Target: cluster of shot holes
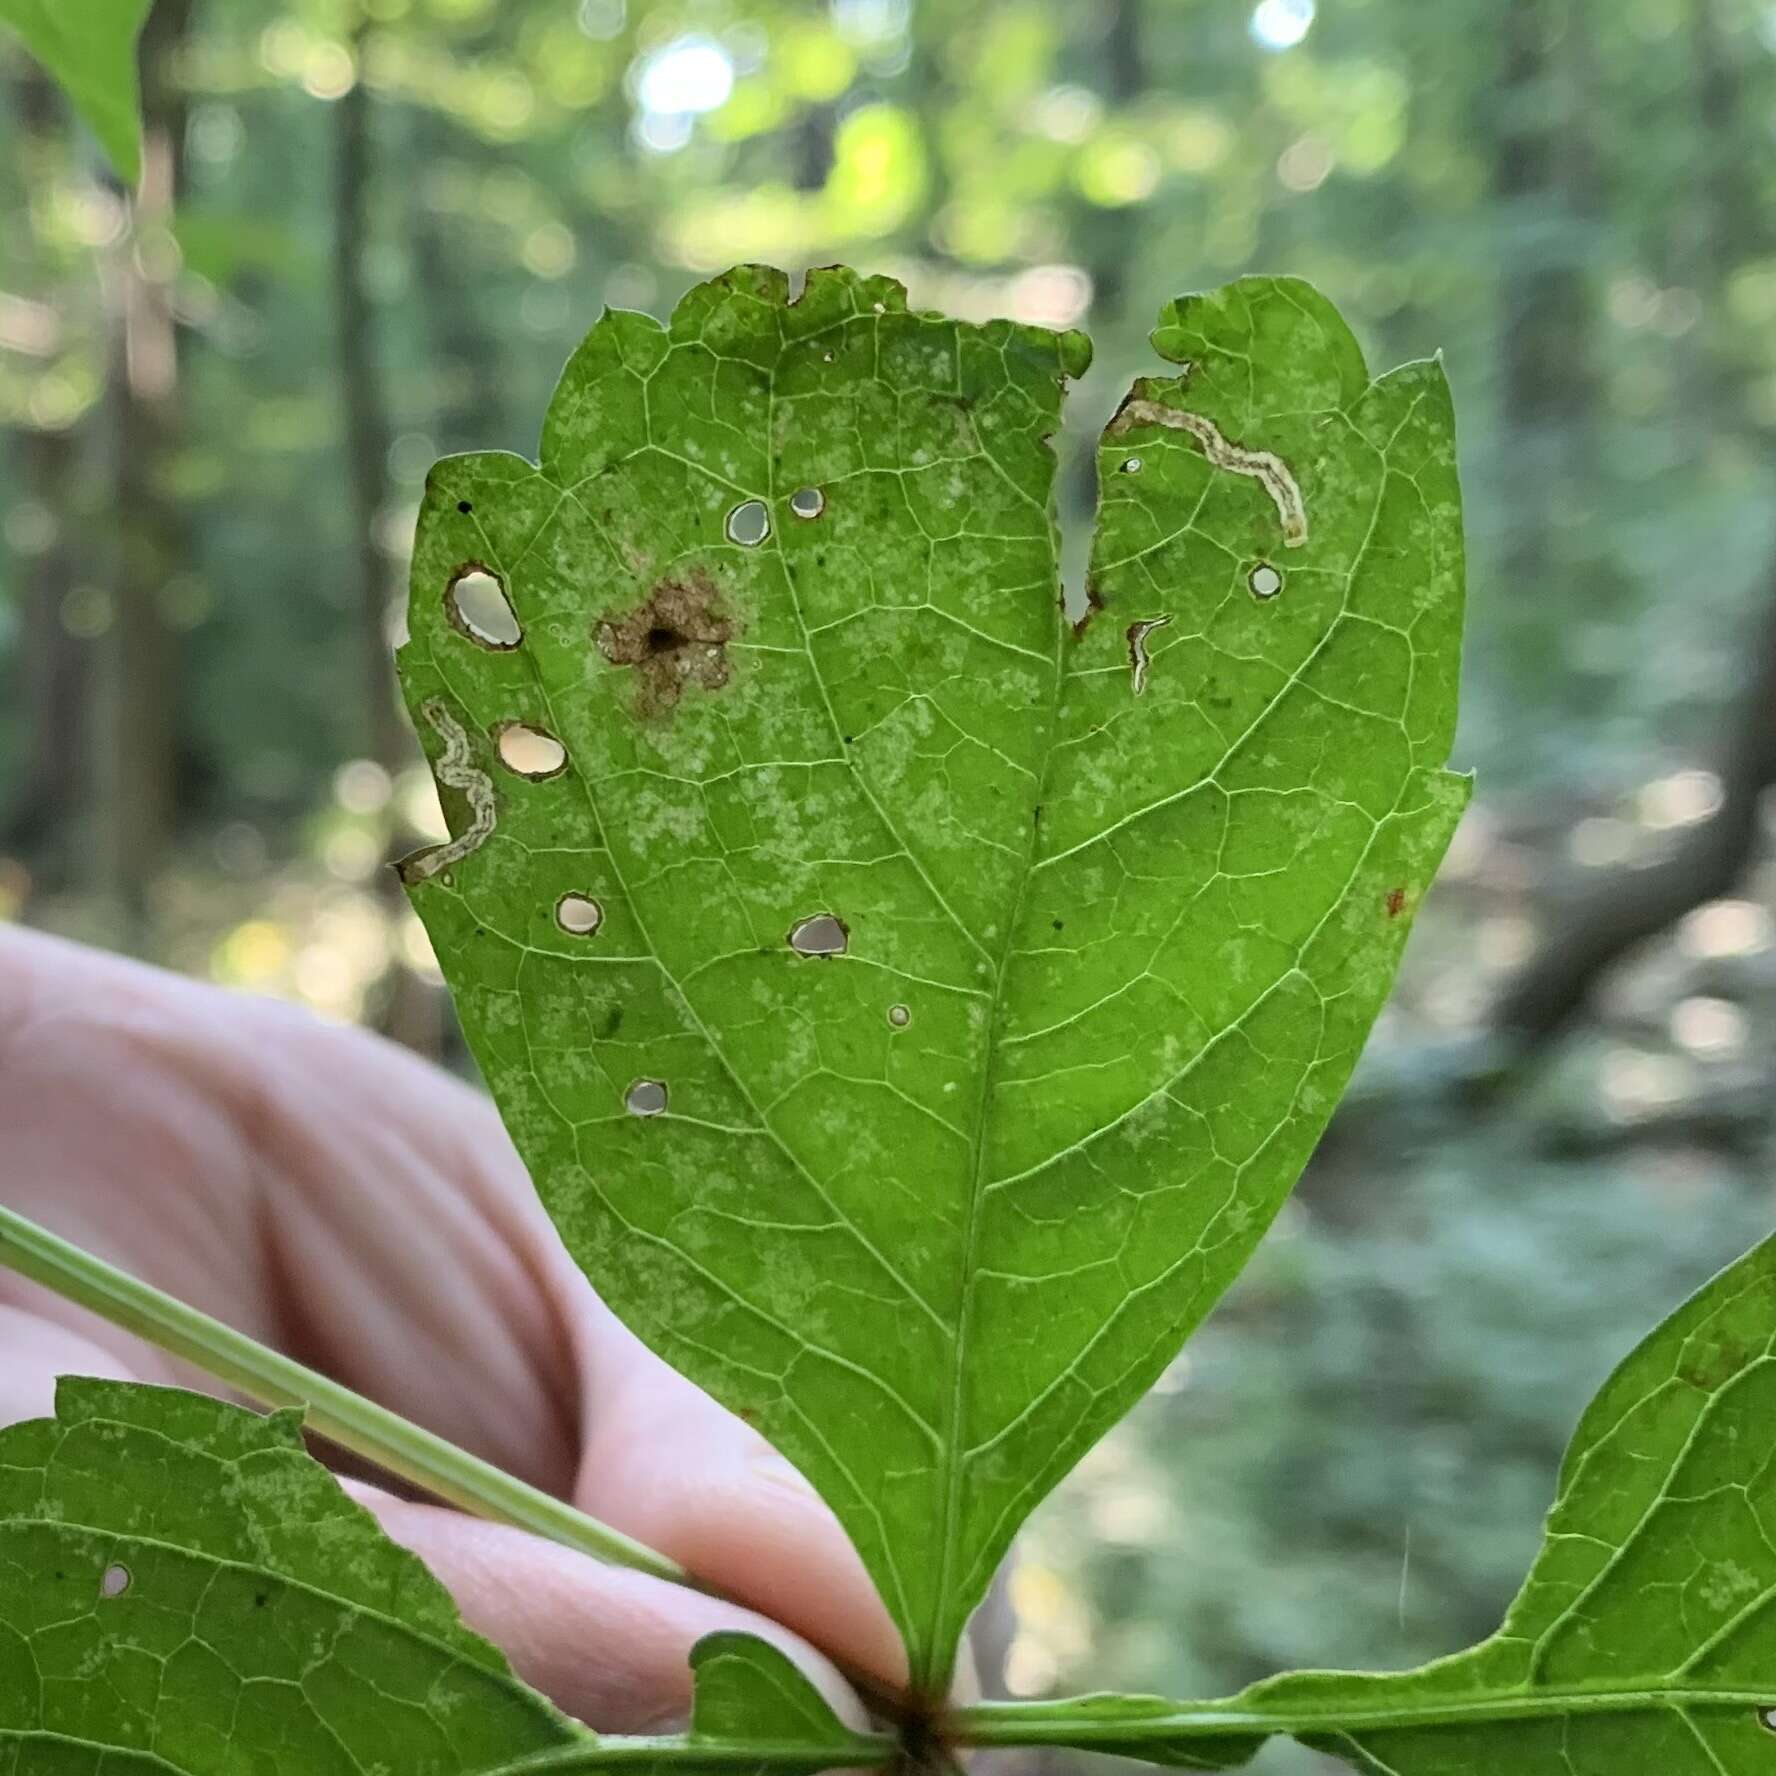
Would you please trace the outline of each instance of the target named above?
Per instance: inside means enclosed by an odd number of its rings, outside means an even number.
[[[524,635],[499,575],[479,561],[460,566],[446,587],[446,609],[452,625],[474,644],[493,651],[508,651],[520,646]],[[544,781],[566,772],[567,749],[555,736],[522,721],[507,721],[495,730],[496,749],[504,767],[530,781]],[[847,953],[850,931],[836,915],[821,912],[799,920],[788,935],[788,946],[802,957],[829,958]],[[558,898],[554,911],[556,926],[572,937],[591,937],[601,928],[604,915],[600,903],[589,895],[569,891]],[[762,500],[744,501],[728,513],[724,530],[731,541],[749,548],[763,543],[771,533],[769,510]],[[644,1077],[631,1083],[624,1096],[625,1107],[631,1115],[646,1118],[665,1113],[669,1096],[666,1082]],[[825,511],[826,497],[820,487],[804,486],[789,496],[790,513],[802,520],[816,519]],[[899,1002],[887,1008],[887,1022],[898,1031],[912,1022],[911,1007]],[[473,507],[464,500],[458,509],[467,514]]]
[[[1276,597],[1283,589],[1284,581],[1281,571],[1269,561],[1259,561],[1252,566],[1247,575],[1247,585],[1253,597],[1262,602],[1267,602]],[[1119,465],[1119,472],[1125,475],[1138,475],[1143,469],[1143,459],[1136,454],[1125,458]]]
[[[723,531],[730,542],[749,549],[763,544],[772,534],[770,511],[765,501],[754,498],[740,502],[727,513]],[[811,485],[798,488],[789,497],[787,502],[790,513],[798,519],[809,521],[819,518],[826,509],[826,497],[823,489]]]

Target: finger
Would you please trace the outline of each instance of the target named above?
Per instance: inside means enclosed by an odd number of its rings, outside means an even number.
[[[760,1436],[642,1346],[603,1306],[597,1306],[588,1362],[593,1379],[584,1456],[574,1498],[582,1508],[678,1560],[706,1583],[793,1628],[852,1670],[898,1690],[907,1679],[903,1642],[859,1556],[831,1511],[801,1474]]]
[[[54,1415],[56,1381],[61,1374],[76,1374],[116,1380],[139,1380],[144,1378],[109,1349],[69,1327],[43,1318],[24,1307],[0,1303],[0,1350],[6,1354],[0,1369],[0,1426]]]
[[[7,1163],[0,1198],[82,1246],[259,1339],[277,1345],[540,1485],[566,1487],[577,1455],[572,1359],[562,1306],[553,1292],[560,1252],[491,1106],[479,1095],[391,1044],[267,1001],[228,992],[22,930],[0,928],[0,1128],[6,1129]],[[133,1362],[140,1348],[120,1332],[92,1333],[75,1309],[49,1311]],[[15,1285],[0,1275],[0,1299],[21,1300]]]
[[[373,1511],[387,1533],[421,1559],[452,1593],[466,1623],[503,1648],[519,1676],[594,1729],[621,1734],[679,1731],[688,1723],[692,1696],[689,1654],[698,1638],[720,1630],[744,1630],[773,1642],[797,1662],[844,1721],[860,1728],[866,1720],[856,1698],[833,1665],[797,1635],[732,1604],[633,1571],[605,1565],[507,1526],[486,1522],[439,1507],[402,1501],[364,1483],[346,1482],[347,1490]]]

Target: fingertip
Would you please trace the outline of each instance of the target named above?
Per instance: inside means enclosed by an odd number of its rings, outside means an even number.
[[[839,1671],[803,1638],[734,1604],[630,1570],[607,1565],[509,1526],[476,1519],[442,1507],[403,1501],[363,1482],[343,1481],[348,1492],[373,1512],[390,1538],[413,1552],[451,1593],[466,1624],[502,1648],[518,1676],[596,1730],[614,1733],[669,1733],[688,1726],[692,1701],[691,1649],[705,1634],[738,1629],[771,1641],[793,1660],[848,1725],[865,1725],[865,1712]]]

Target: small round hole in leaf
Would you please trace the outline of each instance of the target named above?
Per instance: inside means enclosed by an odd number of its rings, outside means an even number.
[[[625,1095],[625,1106],[630,1114],[639,1117],[650,1117],[663,1114],[667,1107],[668,1091],[664,1082],[652,1079],[637,1079],[628,1089]]]
[[[498,731],[497,744],[501,762],[514,773],[531,780],[547,779],[564,772],[567,762],[566,749],[560,741],[543,730],[516,721],[503,724]]]
[[[1142,459],[1138,456],[1130,456],[1122,461],[1119,467],[1119,472],[1128,475],[1133,475],[1141,472],[1143,465]]]
[[[769,513],[763,501],[747,500],[727,514],[726,533],[730,541],[749,547],[757,546],[770,535]]]
[[[799,920],[790,933],[788,941],[797,954],[810,957],[827,957],[845,954],[848,948],[848,927],[834,915],[822,913]]]
[[[454,627],[477,645],[494,650],[511,650],[522,642],[522,631],[500,579],[478,563],[460,568],[450,581],[446,594],[446,611]]]
[[[1758,1710],[1756,1717],[1759,1724],[1768,1732],[1776,1733],[1776,1706],[1767,1706]]]
[[[1283,574],[1269,562],[1260,562],[1251,569],[1248,578],[1248,585],[1254,597],[1261,600],[1268,600],[1277,596],[1283,588]]]
[[[789,503],[792,513],[800,519],[813,519],[819,517],[824,510],[826,502],[824,492],[819,487],[807,486],[797,490],[791,495]]]
[[[910,1025],[912,1015],[909,1007],[904,1004],[895,1004],[889,1007],[887,1014],[887,1019],[890,1025],[897,1029],[903,1029]]]
[[[558,926],[569,935],[586,936],[594,934],[602,924],[603,912],[600,903],[588,896],[577,893],[563,894],[556,904],[555,915]]]
[[[130,1587],[132,1576],[127,1566],[114,1562],[105,1568],[100,1578],[100,1594],[103,1598],[112,1599],[120,1596]]]

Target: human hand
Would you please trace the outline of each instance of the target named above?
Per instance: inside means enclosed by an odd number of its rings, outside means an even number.
[[[906,1674],[900,1640],[848,1539],[803,1479],[756,1434],[645,1349],[601,1303],[563,1250],[491,1106],[478,1094],[392,1044],[264,1000],[237,995],[16,928],[0,928],[0,1200],[110,1263],[310,1365],[672,1557],[750,1611],[356,1479],[351,1490],[449,1586],[468,1622],[504,1647],[520,1674],[595,1728],[658,1732],[688,1715],[690,1644],[715,1628],[744,1627],[782,1644],[855,1721],[856,1701],[817,1645],[852,1668],[898,1686]],[[0,1424],[52,1412],[55,1376],[76,1372],[219,1391],[199,1372],[27,1282],[0,1271]]]

